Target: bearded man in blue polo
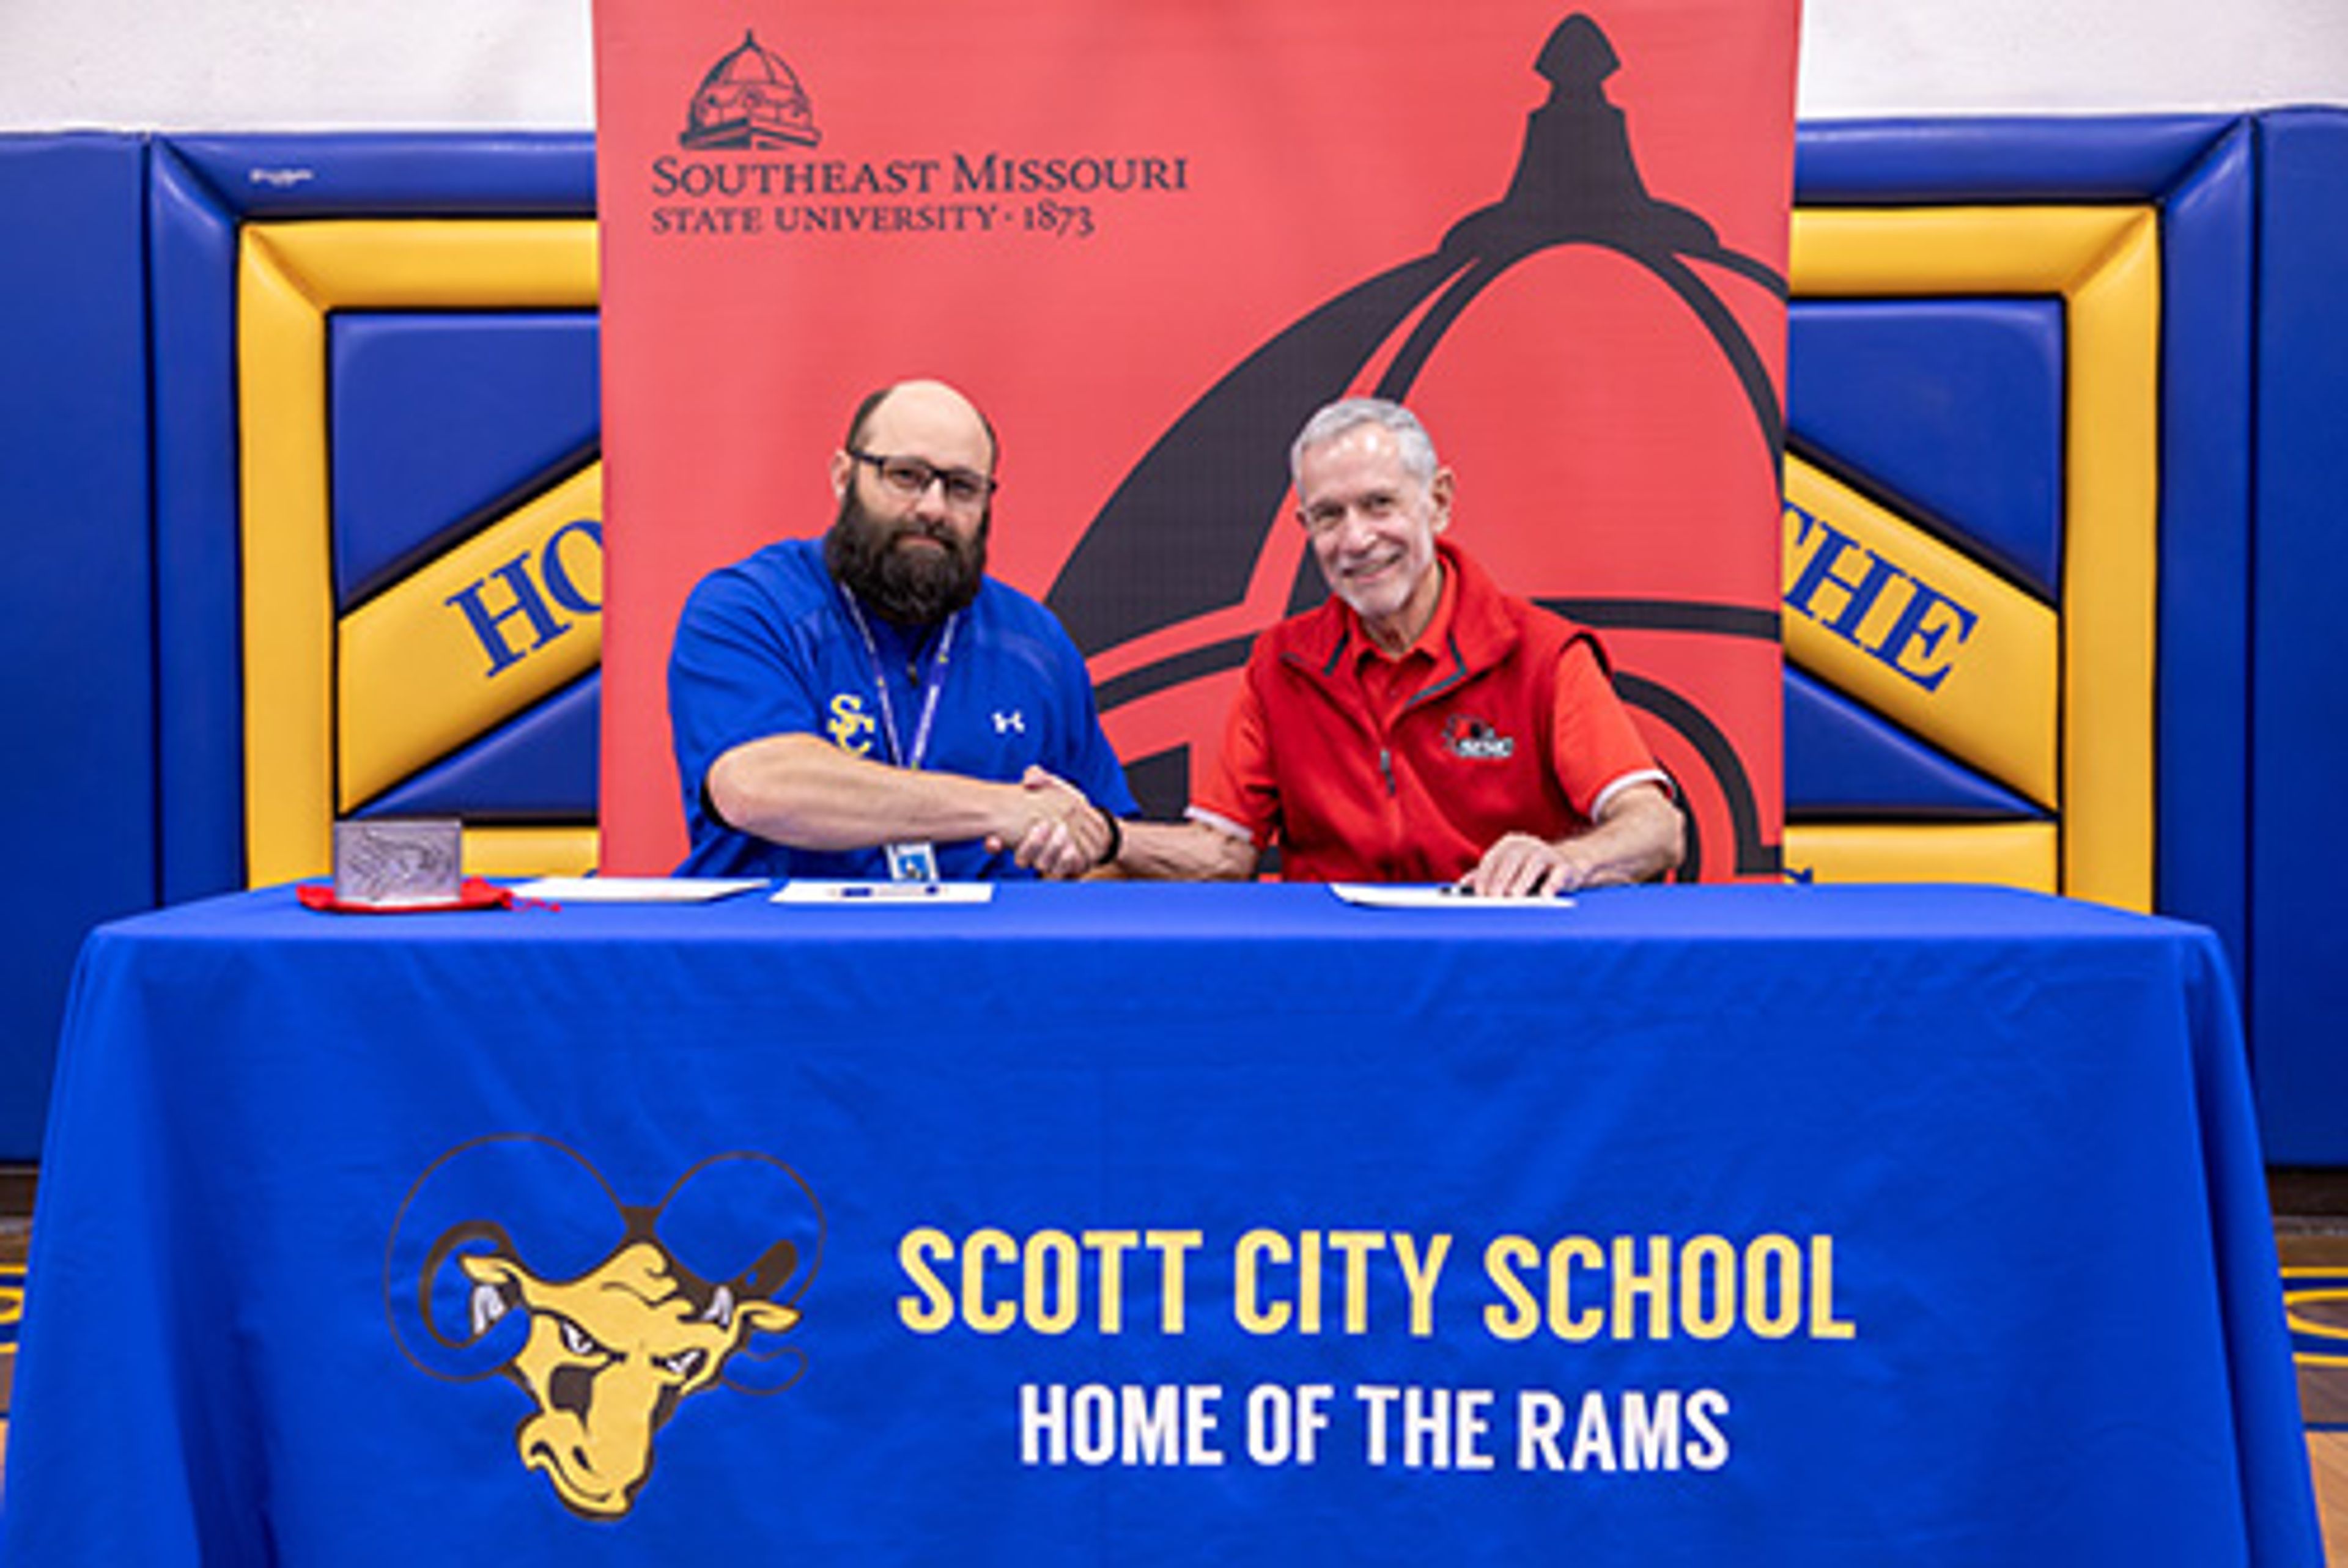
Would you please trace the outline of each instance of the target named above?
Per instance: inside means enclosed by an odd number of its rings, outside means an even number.
[[[967,396],[939,381],[909,381],[875,392],[860,405],[829,468],[839,512],[824,538],[783,540],[703,579],[683,610],[669,668],[670,713],[691,847],[679,874],[922,881],[1082,875],[1116,857],[1122,818],[1136,809],[1120,764],[1101,730],[1086,668],[1064,630],[1040,603],[984,574],[998,456],[994,430]]]

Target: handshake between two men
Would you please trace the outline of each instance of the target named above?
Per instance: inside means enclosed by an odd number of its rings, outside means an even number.
[[[683,613],[669,671],[672,724],[692,846],[680,874],[929,880],[1010,876],[1246,878],[1274,845],[1288,879],[1455,883],[1485,896],[1533,896],[1658,877],[1680,864],[1685,829],[1670,785],[1619,702],[1595,635],[1500,590],[1471,559],[1445,539],[1456,485],[1417,418],[1398,405],[1363,397],[1329,405],[1307,424],[1290,452],[1300,519],[1332,599],[1259,636],[1216,758],[1180,823],[1143,823],[1098,720],[1083,661],[1049,610],[984,571],[1000,448],[993,426],[964,395],[937,382],[907,382],[872,394],[857,409],[829,469],[839,511],[823,538],[782,540],[703,579]]]

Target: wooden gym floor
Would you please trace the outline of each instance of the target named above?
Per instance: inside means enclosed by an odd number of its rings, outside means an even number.
[[[2286,1297],[2298,1358],[2300,1398],[2328,1563],[2334,1568],[2348,1568],[2348,1170],[2270,1173],[2269,1185]]]
[[[2348,1568],[2348,1170],[2271,1173],[2269,1185],[2289,1312],[2299,1348],[2299,1388],[2312,1470],[2330,1565]],[[5,1488],[5,1417],[13,1376],[36,1173],[29,1168],[0,1167],[0,1488]]]

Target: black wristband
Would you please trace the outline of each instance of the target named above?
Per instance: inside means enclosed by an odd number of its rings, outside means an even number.
[[[1115,815],[1097,807],[1108,831],[1108,843],[1105,852],[1097,858],[1097,865],[1103,866],[1114,864],[1121,854],[1123,839],[1120,821]]]

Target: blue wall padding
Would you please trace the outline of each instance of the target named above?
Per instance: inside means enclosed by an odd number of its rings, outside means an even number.
[[[592,215],[594,209],[593,138],[585,133],[359,133],[304,135],[177,136],[170,142],[189,167],[211,188],[218,203],[242,215],[257,217],[470,215]]]
[[[2163,211],[2164,372],[2169,394],[2161,437],[2159,661],[2157,680],[2156,902],[2158,909],[2212,927],[2224,942],[2237,975],[2249,980],[2248,903],[2250,495],[2255,200],[2252,130],[2247,122],[2236,128],[2171,196]],[[2348,1164],[2348,1117],[2343,1117],[2338,1159]]]
[[[0,1161],[35,1156],[66,975],[83,930],[112,914],[233,888],[243,879],[234,315],[237,228],[246,218],[592,215],[594,158],[590,136],[0,136],[0,337],[13,372],[0,396],[0,521],[12,552],[0,607],[0,698],[17,740],[0,800],[25,826],[24,884],[41,895],[8,916],[0,981]],[[2159,206],[2164,259],[2157,894],[2161,910],[2217,927],[2243,976],[2267,1153],[2276,1163],[2348,1164],[2348,929],[2334,910],[2348,863],[2323,812],[2348,763],[2348,713],[2336,669],[2348,651],[2348,529],[2336,524],[2348,487],[2348,113],[2325,109],[2258,115],[1809,124],[1799,128],[1796,195],[1802,205],[2108,200]],[[1796,816],[2033,815],[2029,806],[1798,675],[1787,681],[1787,802]],[[1787,395],[1791,439],[2030,578],[2048,571],[2034,532],[1982,522],[2005,507],[1949,493],[1984,476],[1918,469],[1920,433],[1837,415],[1832,398],[1850,384],[1838,301],[1797,306]],[[481,820],[575,822],[592,816],[597,688],[592,676],[386,796],[407,810],[459,808]],[[1947,374],[1979,377],[1974,332],[1941,349],[1910,313],[1906,352],[1955,355]],[[478,509],[504,493],[496,479],[455,483],[427,510]],[[352,374],[340,390],[365,398],[373,374]],[[376,434],[370,417],[346,425],[361,446]]]
[[[144,145],[131,137],[0,137],[0,334],[8,369],[0,378],[0,540],[8,567],[0,576],[0,705],[9,736],[6,765],[0,768],[0,820],[9,825],[8,883],[0,935],[0,1163],[37,1158],[68,977],[82,938],[91,925],[153,905],[158,892],[148,493],[147,353],[141,238]]]
[[[2016,118],[1988,120],[1860,120],[1797,126],[1796,168],[1797,201],[1801,205],[1884,204],[1969,201],[2142,200],[2177,182],[2239,122],[2232,116],[2140,116],[2104,118]]]
[[[345,611],[574,468],[593,452],[601,431],[597,318],[582,312],[395,313],[337,312],[329,325],[333,508],[337,603]]]
[[[1938,821],[2044,820],[2046,815],[2031,802],[1958,763],[1854,702],[1789,665],[1785,673],[1785,802],[1788,819]]]
[[[1797,302],[1791,307],[1787,404],[1790,436],[1800,448],[2051,602],[2059,594],[2064,472],[2065,318],[2057,299],[1979,299]]]
[[[600,673],[589,674],[368,803],[357,815],[459,814],[470,822],[592,823],[597,812],[600,718]]]
[[[2348,854],[2335,816],[2348,770],[2348,112],[2312,110],[2272,115],[2261,120],[2257,420],[2255,438],[2255,618],[2252,623],[2251,989],[2259,1098],[2270,1160],[2283,1163],[2348,1161]]]
[[[161,780],[163,897],[173,902],[225,891],[243,883],[242,738],[243,723],[239,642],[237,446],[234,345],[235,251],[240,225],[247,217],[592,216],[594,153],[591,135],[355,134],[319,136],[182,136],[153,139],[149,209],[154,359],[159,732],[155,765]]]
[[[151,300],[158,720],[156,767],[160,782],[161,897],[171,903],[225,892],[243,885],[242,699],[239,640],[241,599],[234,319],[237,220],[167,140],[151,149],[147,204]]]

